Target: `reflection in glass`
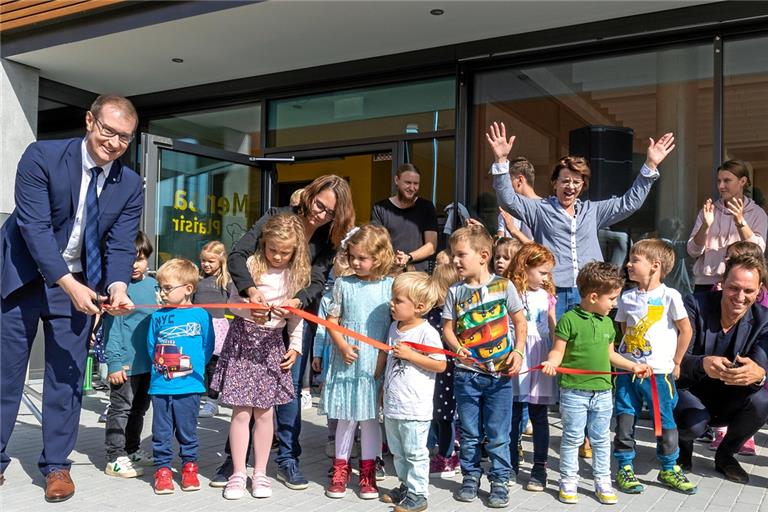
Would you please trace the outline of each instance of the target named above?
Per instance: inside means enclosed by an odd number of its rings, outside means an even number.
[[[455,81],[453,77],[440,79],[335,92],[273,101],[269,105],[269,146],[287,146],[395,135],[422,133],[455,128]]]
[[[166,118],[150,120],[149,133],[230,151],[254,155],[260,154],[261,112],[261,104],[250,104],[235,107],[174,115]]]
[[[156,248],[159,264],[173,257],[185,257],[198,264],[199,251],[208,241],[221,240],[229,250],[262,213],[261,198],[261,174],[251,167],[167,150],[160,150],[159,180],[157,191]]]
[[[724,40],[724,160],[733,159],[745,160],[751,163],[754,171],[752,197],[756,203],[765,208],[768,191],[768,54],[765,50],[768,46],[768,37],[763,37],[734,41]]]
[[[581,154],[589,159],[593,178],[583,198],[604,199],[625,193],[644,161],[649,138],[671,131],[676,135],[676,149],[661,166],[661,177],[642,208],[628,219],[605,229],[601,234],[603,255],[616,261],[625,257],[629,239],[633,240],[658,235],[662,223],[678,227],[666,230],[666,236],[687,237],[701,204],[711,191],[712,115],[712,47],[707,45],[666,48],[662,50],[525,68],[511,68],[478,74],[474,83],[473,154],[469,187],[470,205],[489,228],[495,230],[496,200],[487,171],[493,159],[483,134],[492,121],[504,121],[508,135],[517,135],[512,156],[526,156],[536,167],[535,191],[544,197],[551,194],[550,175],[558,158],[570,154]]]

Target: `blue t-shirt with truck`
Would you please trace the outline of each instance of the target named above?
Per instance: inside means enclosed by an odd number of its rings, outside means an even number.
[[[151,379],[149,393],[153,395],[173,395],[195,393],[202,393],[206,390],[204,376],[205,366],[213,353],[215,338],[211,315],[203,308],[163,308],[152,314],[147,339],[149,355],[152,361]]]

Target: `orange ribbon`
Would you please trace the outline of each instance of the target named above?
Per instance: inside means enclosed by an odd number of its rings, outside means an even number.
[[[280,307],[285,310],[310,322],[318,324],[347,336],[358,340],[385,352],[391,351],[393,347],[374,339],[300,309],[288,306]],[[249,303],[226,303],[218,304],[146,305],[136,305],[131,309],[156,309],[173,308],[184,309],[191,308],[214,309],[246,309],[271,311],[278,308],[261,304]],[[662,433],[661,419],[656,381],[651,371],[650,380],[655,437],[661,437]],[[626,371],[611,372],[559,367],[555,371],[562,374],[593,375],[617,375],[632,374],[632,372]],[[425,353],[440,354],[456,358],[460,355],[448,350],[411,342],[404,342],[407,346]],[[540,371],[544,365],[538,365],[518,374]],[[113,308],[104,303],[103,308],[108,311],[121,308]]]

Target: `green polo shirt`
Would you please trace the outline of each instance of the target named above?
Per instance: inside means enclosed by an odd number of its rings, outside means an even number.
[[[585,311],[581,307],[577,306],[562,316],[557,324],[555,332],[556,336],[566,341],[566,347],[561,366],[565,368],[572,368],[610,372],[611,368],[609,357],[609,344],[613,343],[616,333],[612,320],[608,317]],[[592,391],[612,390],[611,376],[607,374],[601,375],[583,375],[559,374],[559,386],[563,388]]]

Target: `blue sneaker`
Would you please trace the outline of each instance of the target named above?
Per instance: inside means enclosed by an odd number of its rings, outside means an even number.
[[[488,508],[506,508],[509,504],[509,490],[506,482],[496,481],[491,481],[491,489],[487,504]]]
[[[471,475],[466,475],[463,479],[461,488],[455,493],[454,498],[459,501],[464,502],[473,502],[477,497],[479,482],[479,478]]]
[[[288,461],[279,466],[277,474],[277,480],[283,482],[286,487],[293,490],[303,490],[307,488],[309,483],[307,479],[303,475],[300,470],[296,461]]]

